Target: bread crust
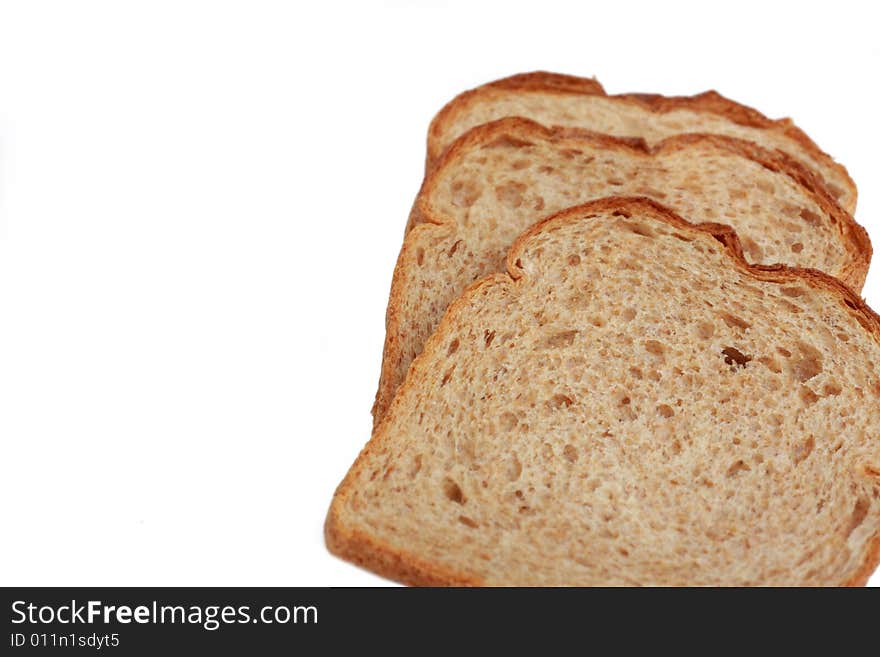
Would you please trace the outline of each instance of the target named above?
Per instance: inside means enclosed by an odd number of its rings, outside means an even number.
[[[817,178],[826,185],[832,198],[841,197],[829,186],[838,182],[851,201],[845,205],[847,211],[854,214],[857,201],[857,188],[846,168],[825,152],[789,118],[771,119],[757,110],[734,101],[713,90],[690,96],[663,96],[658,94],[632,93],[608,95],[598,80],[540,71],[515,75],[488,83],[462,93],[444,106],[433,119],[428,130],[426,172],[435,167],[444,149],[442,137],[456,120],[476,103],[514,91],[518,93],[535,92],[560,95],[590,95],[607,97],[625,103],[636,104],[650,112],[660,114],[678,110],[710,113],[742,126],[773,131],[797,143],[817,162],[835,172],[838,180],[830,181],[817,174]]]
[[[457,162],[465,154],[503,136],[524,140],[539,139],[569,145],[574,149],[580,144],[589,143],[603,149],[618,150],[649,158],[705,143],[755,161],[769,170],[787,175],[803,187],[833,223],[832,230],[836,231],[850,258],[838,275],[847,284],[859,292],[864,283],[872,256],[872,247],[867,232],[837,202],[816,174],[782,151],[771,152],[751,142],[723,135],[694,133],[672,136],[650,147],[641,139],[619,138],[578,128],[546,127],[532,120],[518,117],[508,117],[476,127],[460,137],[447,149],[434,169],[424,179],[410,215],[407,234],[420,224],[449,225],[449,220],[433,211],[428,201],[437,185],[443,171]],[[395,340],[400,334],[399,309],[403,295],[403,268],[410,259],[411,239],[405,238],[394,272],[386,319],[386,336],[379,384],[372,410],[375,422],[379,420],[390,403],[399,384],[394,373],[401,355],[401,347]]]
[[[426,587],[439,586],[481,586],[483,582],[470,576],[454,572],[423,560],[413,555],[397,549],[385,542],[370,536],[360,531],[347,529],[331,505],[324,527],[326,545],[331,552],[348,561],[389,579],[411,586],[422,586]],[[336,494],[343,490],[341,485]]]
[[[818,270],[789,267],[785,265],[752,265],[745,260],[741,244],[735,232],[728,226],[712,223],[692,224],[653,200],[641,197],[608,197],[566,209],[539,222],[519,236],[508,253],[506,261],[507,273],[492,274],[473,284],[452,304],[435,332],[429,339],[422,353],[414,361],[400,391],[419,387],[423,378],[430,375],[429,364],[435,353],[442,351],[456,329],[454,322],[459,310],[478,296],[484,286],[519,285],[525,281],[525,273],[517,264],[528,240],[537,233],[556,225],[588,219],[588,214],[615,211],[650,214],[652,219],[665,222],[681,230],[709,234],[723,244],[734,268],[758,280],[782,284],[795,283],[828,290],[836,296],[845,310],[880,344],[880,317],[864,301],[838,280]],[[404,584],[420,586],[480,586],[484,583],[469,573],[454,572],[346,525],[341,510],[370,454],[381,449],[390,438],[390,427],[403,397],[398,393],[367,444],[336,491],[325,524],[325,538],[328,549],[339,557]],[[845,586],[863,586],[880,562],[880,532],[876,532],[867,543],[860,566],[840,585]]]

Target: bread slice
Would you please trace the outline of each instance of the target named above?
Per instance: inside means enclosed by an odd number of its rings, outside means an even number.
[[[860,291],[866,275],[872,249],[866,234],[803,168],[780,152],[770,153],[749,142],[713,135],[678,135],[649,148],[642,143],[568,129],[549,129],[526,119],[509,118],[477,127],[456,142],[425,181],[413,209],[413,227],[406,236],[394,275],[386,320],[386,336],[381,377],[373,414],[378,422],[412,361],[436,326],[449,303],[473,281],[489,273],[503,270],[503,259],[516,236],[537,221],[568,206],[609,195],[644,195],[666,204],[681,215],[698,222],[717,221],[729,224],[739,231],[750,261],[767,264],[778,262],[821,269]]]
[[[336,492],[326,523],[326,543],[335,554],[388,577],[420,585],[863,585],[880,557],[880,318],[839,281],[817,271],[747,265],[734,232],[720,225],[695,226],[648,200],[609,198],[570,209],[531,228],[515,242],[507,258],[507,273],[492,274],[470,287],[450,308],[414,365],[382,423]]]
[[[475,126],[509,116],[530,118],[546,125],[573,126],[618,136],[642,137],[651,145],[671,135],[694,132],[718,134],[750,140],[769,150],[780,149],[820,175],[844,208],[851,213],[856,212],[857,188],[845,169],[825,153],[789,119],[772,120],[755,110],[732,101],[713,91],[687,97],[667,97],[651,94],[625,94],[609,96],[596,80],[543,72],[535,72],[513,76],[484,85],[460,95],[445,106],[432,122],[428,139],[428,168],[437,161],[444,150],[457,138]]]

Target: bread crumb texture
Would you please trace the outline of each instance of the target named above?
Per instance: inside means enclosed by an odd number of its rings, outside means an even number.
[[[418,219],[407,235],[396,269],[389,305],[383,370],[374,414],[379,421],[411,363],[437,325],[449,304],[472,282],[489,273],[503,271],[505,255],[516,237],[539,220],[579,203],[608,196],[643,196],[662,203],[693,223],[718,222],[732,226],[739,233],[747,260],[756,263],[781,263],[819,269],[843,280],[858,291],[863,283],[870,258],[870,245],[862,228],[832,200],[804,183],[787,161],[743,142],[710,136],[682,136],[648,149],[603,136],[562,132],[520,119],[506,119],[473,130],[453,147],[424,184],[413,215]],[[634,254],[618,264],[635,277],[646,264]]]
[[[516,76],[485,85],[464,93],[449,103],[432,122],[428,143],[429,165],[437,160],[445,149],[460,136],[476,126],[506,117],[516,116],[531,119],[546,125],[576,127],[616,136],[641,138],[653,145],[669,137],[686,133],[710,133],[751,141],[770,151],[782,150],[819,175],[832,195],[851,213],[856,210],[857,190],[846,169],[826,154],[805,134],[788,119],[772,120],[753,109],[739,104],[713,91],[686,97],[666,97],[648,94],[606,95],[601,86],[593,80],[538,72]]]
[[[643,200],[607,199],[566,211],[527,232],[512,248],[506,274],[495,274],[472,286],[452,307],[416,362],[379,429],[338,490],[327,523],[328,544],[334,552],[385,575],[413,584],[559,585],[827,585],[863,583],[876,563],[880,529],[880,350],[878,318],[839,283],[818,273],[754,269],[737,257],[734,235],[691,226],[657,205]],[[498,177],[482,193],[499,194],[513,205],[536,202],[528,191],[519,192],[508,177]],[[628,180],[625,163],[613,163],[611,169]],[[461,194],[449,180],[442,194]],[[537,169],[548,153],[521,170]],[[760,242],[770,253],[775,237]],[[716,172],[699,184],[710,188]],[[546,193],[548,207],[558,202]]]

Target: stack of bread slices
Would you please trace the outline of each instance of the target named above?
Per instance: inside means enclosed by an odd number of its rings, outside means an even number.
[[[331,552],[385,576],[413,585],[583,586],[588,585],[864,585],[880,559],[880,319],[859,297],[872,253],[867,233],[853,219],[857,191],[847,172],[789,120],[774,120],[712,92],[684,98],[641,94],[607,95],[596,80],[533,72],[500,80],[459,95],[430,124],[426,175],[413,209],[393,278],[373,435],[335,494],[324,529]]]

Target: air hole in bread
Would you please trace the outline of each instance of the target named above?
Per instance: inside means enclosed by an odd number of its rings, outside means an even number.
[[[657,406],[657,411],[662,417],[667,418],[672,417],[675,413],[671,406],[666,404],[662,404]]]
[[[780,364],[775,358],[771,357],[761,357],[757,360],[768,368],[772,373],[778,374],[782,372],[782,369]]]
[[[752,356],[747,355],[733,347],[725,347],[722,351],[725,364],[731,366],[731,371],[735,371],[739,367],[744,369],[749,361],[753,360]]]
[[[654,232],[647,226],[641,223],[631,222],[625,222],[623,225],[631,232],[637,235],[648,237],[655,237]]]
[[[766,380],[766,387],[769,392],[776,392],[782,389],[783,383],[780,379],[776,378],[771,378]]]
[[[458,518],[459,522],[460,522],[468,527],[473,528],[478,528],[479,526],[477,522],[470,518],[461,514]]]
[[[798,358],[793,364],[792,371],[793,376],[800,382],[805,382],[821,373],[823,369],[821,352],[814,347],[805,343],[799,343],[798,348],[799,353]]]
[[[547,403],[550,408],[556,410],[570,407],[575,401],[567,395],[559,393],[561,394],[555,394]]]
[[[778,301],[779,305],[791,312],[795,314],[799,314],[803,312],[803,309],[798,305],[786,299],[779,299]]]
[[[845,537],[848,538],[863,522],[867,515],[869,507],[869,502],[864,497],[859,497],[855,504],[849,522],[845,531]]]
[[[425,252],[423,248],[419,248],[417,251],[417,263],[420,267],[424,264],[424,260]]]
[[[794,253],[801,253],[803,250],[803,244],[799,242],[797,242],[790,245],[790,250]]]
[[[484,342],[486,347],[489,347],[494,339],[496,332],[494,331],[484,330]]]
[[[650,339],[645,341],[644,345],[647,352],[655,356],[662,357],[665,353],[665,347],[662,343],[657,340]]]
[[[463,181],[456,181],[451,184],[452,198],[453,205],[466,208],[472,206],[480,196],[483,191],[472,181],[467,180]]]
[[[701,321],[696,324],[695,329],[697,336],[701,339],[706,340],[711,338],[714,334],[715,327],[711,322],[707,321]]]
[[[408,473],[408,474],[411,479],[416,477],[421,470],[422,466],[422,454],[418,454],[413,457]]]
[[[458,483],[447,477],[442,482],[443,495],[450,501],[460,505],[465,504],[466,500],[462,490]]]
[[[767,180],[763,179],[759,179],[755,182],[758,189],[770,195],[774,194],[776,190],[773,184]]]
[[[795,465],[798,465],[810,455],[814,449],[815,443],[813,436],[809,436],[806,440],[795,447],[792,453],[792,459]]]
[[[501,204],[511,209],[517,208],[521,206],[523,201],[523,196],[527,188],[525,184],[511,181],[495,187],[495,191],[496,197]]]
[[[452,257],[456,252],[460,246],[463,242],[463,240],[457,240],[452,246],[448,252],[448,257]]]
[[[799,213],[800,218],[802,219],[812,226],[821,227],[822,223],[821,217],[817,214],[806,208],[802,208]]]
[[[823,387],[823,396],[836,396],[841,394],[842,390],[841,386],[835,382],[828,382]]]
[[[764,256],[763,249],[759,246],[755,240],[749,237],[743,236],[741,239],[742,246],[749,260],[753,262],[759,262],[763,260]]]
[[[533,146],[533,142],[518,138],[508,134],[505,134],[486,144],[484,148],[516,149]]]
[[[567,261],[570,266],[576,266],[580,264],[581,260],[580,256],[576,254],[573,254],[568,257]]]
[[[728,468],[726,472],[726,477],[734,477],[742,472],[751,470],[751,468],[744,460],[740,459],[731,464]]]
[[[563,449],[563,457],[568,461],[572,463],[576,462],[578,458],[578,454],[577,450],[574,446],[570,444],[566,444]]]
[[[511,412],[503,412],[499,418],[499,424],[502,430],[509,431],[513,430],[518,424],[518,419],[517,415]]]
[[[454,354],[458,349],[460,345],[460,340],[457,338],[450,343],[448,348],[447,355],[449,356]]]
[[[815,403],[819,400],[819,398],[812,389],[807,386],[802,386],[799,390],[799,395],[802,400],[806,406],[810,406]]]
[[[723,311],[718,314],[729,328],[744,330],[748,329],[752,326],[741,318],[728,312]]]
[[[795,286],[780,287],[780,291],[785,295],[791,297],[799,297],[805,294],[805,289]]]
[[[445,372],[441,381],[441,387],[445,386],[448,383],[452,376],[455,367],[454,365]]]
[[[633,320],[636,316],[636,311],[633,307],[629,307],[624,309],[621,313],[621,318],[628,322]]]
[[[578,330],[568,330],[564,331],[558,332],[547,337],[545,341],[545,346],[549,348],[557,348],[571,346],[578,334]]]
[[[507,470],[507,475],[509,480],[514,481],[520,478],[522,471],[522,465],[516,454],[512,454],[508,463]],[[521,496],[522,491],[517,491]]]

